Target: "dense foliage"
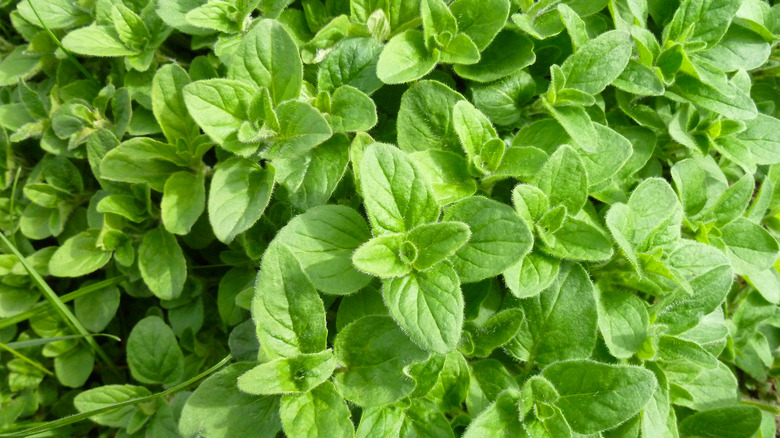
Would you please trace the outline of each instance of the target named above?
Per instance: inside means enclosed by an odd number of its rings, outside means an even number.
[[[186,437],[636,437],[773,437],[779,409],[775,378],[780,374],[780,246],[780,57],[775,49],[780,33],[780,8],[758,0],[300,0],[0,0],[0,240],[0,437],[49,431],[47,436]]]

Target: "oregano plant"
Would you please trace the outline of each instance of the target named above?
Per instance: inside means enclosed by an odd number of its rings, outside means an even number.
[[[0,0],[0,437],[40,436],[374,438],[774,437],[780,412],[780,91],[780,5],[764,0]]]

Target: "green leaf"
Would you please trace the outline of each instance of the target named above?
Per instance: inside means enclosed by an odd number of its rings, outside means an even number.
[[[190,83],[190,78],[184,69],[175,64],[166,64],[155,73],[152,85],[152,105],[155,117],[169,143],[174,145],[179,138],[191,143],[200,133],[198,128],[188,111],[184,99],[183,88]]]
[[[446,210],[443,221],[458,221],[467,224],[472,234],[468,242],[458,250],[451,259],[462,282],[467,283],[474,282],[497,275],[518,262],[530,251],[533,245],[533,237],[527,224],[507,205],[482,197],[470,197],[452,206]]]
[[[166,229],[172,233],[182,235],[189,234],[193,226],[204,210],[206,202],[206,198],[204,177],[202,174],[196,175],[189,172],[176,172],[166,181],[160,206],[163,223]]]
[[[361,91],[348,85],[344,85],[336,89],[332,96],[330,116],[329,121],[335,132],[343,132],[366,131],[372,128],[377,122],[376,108],[373,101],[365,94]]]
[[[151,395],[150,391],[144,387],[129,385],[104,385],[77,394],[73,402],[77,410],[81,412],[87,412],[102,408],[119,403]],[[134,413],[138,410],[137,406],[132,405],[123,407],[117,410],[104,413],[91,417],[92,420],[99,424],[114,427],[122,428],[126,427]]]
[[[728,254],[735,273],[748,275],[760,272],[772,266],[777,258],[780,248],[776,239],[762,227],[744,218],[740,218],[721,229],[723,241],[726,245]]]
[[[389,278],[402,276],[408,274],[412,269],[409,262],[402,259],[401,254],[402,245],[406,242],[406,234],[399,233],[375,237],[359,247],[352,256],[352,261],[356,268],[371,275],[383,278]]]
[[[236,236],[250,228],[261,216],[271,197],[274,183],[274,168],[269,166],[264,169],[251,160],[238,157],[233,157],[217,165],[211,184],[208,201],[208,214],[215,236],[222,241],[228,243],[232,241]]]
[[[479,154],[484,144],[490,140],[498,137],[497,133],[488,119],[472,105],[467,101],[463,100],[457,102],[454,107],[452,117],[454,129],[457,134],[461,144],[467,155],[471,159]]]
[[[675,268],[689,285],[694,294],[681,289],[677,289],[674,296],[665,303],[662,309],[658,311],[655,323],[668,325],[668,334],[675,334],[683,332],[695,326],[703,316],[712,312],[723,302],[731,286],[733,274],[728,258],[719,250],[711,246],[696,242],[683,240],[669,256],[669,264]]]
[[[175,236],[161,227],[158,227],[146,233],[138,249],[138,265],[144,282],[155,295],[161,299],[170,300],[178,298],[182,292],[187,275],[187,267],[183,252],[177,241]]]
[[[668,28],[667,40],[683,42],[701,42],[706,43],[705,47],[710,47],[714,45],[723,37],[740,6],[740,2],[729,0],[683,0],[678,7]]]
[[[440,53],[439,63],[446,63],[464,65],[471,65],[477,63],[480,59],[480,54],[478,49],[471,39],[465,34],[459,33],[448,43]]]
[[[685,418],[679,425],[682,436],[708,438],[712,437],[733,438],[747,438],[753,436],[758,430],[761,423],[761,412],[758,408],[751,406],[733,406],[699,412]]]
[[[634,355],[641,347],[648,335],[649,317],[646,305],[636,295],[620,290],[600,290],[598,302],[599,317],[598,319],[600,331],[611,354],[617,358],[626,359]]]
[[[458,101],[463,100],[463,96],[438,81],[421,81],[411,86],[403,95],[398,113],[397,128],[398,146],[407,153],[434,149],[450,151],[461,155],[463,150],[460,144],[454,125],[453,107]]]
[[[365,205],[375,233],[380,234],[405,232],[419,225],[436,221],[439,215],[439,207],[434,197],[428,180],[406,153],[391,145],[376,143],[367,147],[363,155],[359,169],[362,192],[365,198]]]
[[[257,366],[240,376],[237,381],[238,388],[242,391],[252,394],[262,395],[298,393],[305,393],[329,379],[336,366],[336,361],[331,350],[327,350],[319,353],[307,354],[286,358],[279,358]]]
[[[373,38],[360,37],[343,39],[333,47],[333,50],[328,53],[321,64],[317,74],[318,89],[322,91],[331,92],[344,85],[349,85],[367,94],[371,94],[382,86],[382,82],[377,77],[377,62],[383,46]]]
[[[780,151],[778,144],[780,144],[780,120],[764,114],[758,114],[757,117],[745,121],[746,129],[736,137],[749,148],[751,156],[757,164],[774,164],[780,161],[779,155]]]
[[[181,412],[179,423],[179,430],[184,437],[189,438],[204,436],[219,438],[257,434],[265,436],[273,436],[282,429],[279,414],[279,397],[250,395],[239,391],[236,384],[238,378],[253,367],[253,363],[241,362],[230,365],[202,382],[187,400]]]
[[[407,337],[389,316],[367,316],[357,320],[340,331],[336,337],[334,344],[334,353],[339,363],[346,368],[345,372],[336,374],[335,382],[341,393],[349,400],[363,407],[382,406],[392,403],[411,393],[415,386],[404,372],[404,366],[425,360],[428,354]]]
[[[466,324],[465,331],[467,340],[461,350],[470,357],[486,357],[490,355],[492,351],[502,346],[511,340],[517,333],[520,328],[524,318],[524,315],[521,309],[513,308],[515,309],[506,309],[497,313],[484,323],[478,326],[470,321]]]
[[[746,174],[721,194],[715,203],[709,211],[708,214],[715,217],[717,226],[721,227],[744,215],[751,200],[755,186],[755,183],[752,175]]]
[[[565,84],[566,88],[574,88],[590,94],[597,94],[619,77],[628,64],[633,44],[631,39],[626,32],[616,30],[604,33],[586,43],[581,47],[560,66],[566,79]]]
[[[270,19],[266,19],[261,21],[243,36],[231,62],[228,74],[230,78],[254,84],[258,87],[265,87],[269,90],[275,106],[288,99],[296,99],[300,94],[303,76],[302,67],[297,45],[280,22]]]
[[[133,328],[127,340],[127,360],[133,378],[143,383],[154,384],[159,383],[171,386],[181,381],[184,376],[184,358],[172,329],[161,319],[155,316],[150,316],[138,322]]]
[[[559,205],[565,206],[568,212],[573,215],[580,211],[585,204],[588,196],[588,176],[581,158],[574,149],[565,144],[553,153],[536,176],[535,183],[547,196],[552,207]]]
[[[510,9],[510,2],[506,0],[493,0],[484,2],[472,0],[456,0],[450,4],[450,10],[456,19],[458,31],[468,35],[480,51],[485,50],[501,29],[503,25],[507,20]]]
[[[706,84],[691,76],[684,74],[678,76],[675,81],[675,85],[671,87],[669,91],[694,104],[722,115],[728,119],[741,120],[749,120],[757,117],[757,109],[750,96],[731,82],[726,82],[725,87],[716,88],[711,85]]]
[[[422,271],[451,256],[468,241],[471,235],[468,225],[458,222],[443,222],[432,224],[426,224],[415,227],[407,235],[408,241],[414,245],[417,249],[417,256],[412,265],[415,269]]]
[[[517,263],[509,267],[502,273],[505,283],[514,296],[518,298],[528,298],[538,295],[552,283],[558,275],[560,264],[560,259],[546,255],[539,251],[532,251]]]
[[[370,239],[370,233],[365,221],[356,211],[344,206],[327,205],[309,209],[307,212],[292,219],[277,235],[275,241],[289,248],[298,260],[314,286],[319,290],[329,294],[346,294],[354,292],[370,283],[371,277],[358,271],[352,264],[352,254],[362,244]]]
[[[112,252],[102,250],[97,247],[98,232],[91,230],[89,231],[84,231],[66,240],[63,245],[56,250],[49,261],[48,266],[49,273],[54,276],[61,277],[80,277],[91,273],[99,269],[105,265],[111,260]]]
[[[428,51],[423,33],[416,30],[408,30],[395,36],[387,43],[379,56],[376,69],[378,79],[387,84],[396,84],[410,82],[426,75],[434,68],[439,57]]]
[[[62,40],[63,46],[69,51],[83,55],[103,57],[114,57],[131,56],[136,55],[139,51],[126,47],[115,30],[112,26],[92,25],[78,29],[67,34]]]
[[[240,155],[249,155],[257,149],[258,144],[248,144],[241,142],[238,138],[238,130],[244,122],[252,120],[250,113],[252,98],[257,92],[253,86],[239,81],[226,79],[208,79],[210,80],[197,81],[184,86],[183,91],[184,100],[189,113],[208,136],[225,149]]]
[[[442,0],[421,0],[420,5],[420,13],[422,21],[426,46],[430,49],[437,47],[447,46],[458,30],[457,23],[455,18],[450,11],[447,4]]]
[[[263,153],[266,158],[290,158],[303,153],[315,147],[331,137],[332,131],[324,115],[312,106],[304,102],[291,100],[280,104],[276,109],[278,117],[280,128],[277,136],[273,137],[271,144]]]
[[[648,178],[638,185],[632,193],[627,204],[615,204],[606,216],[606,223],[621,248],[628,255],[638,252],[648,252],[655,248],[660,247],[669,250],[675,247],[680,238],[680,230],[682,223],[682,207],[674,191],[666,181],[658,178]]]
[[[173,174],[184,169],[183,164],[172,146],[144,137],[136,137],[121,144],[107,153],[100,163],[100,176],[107,180],[134,183],[148,183],[153,190],[163,192],[166,181]]]
[[[463,156],[449,151],[433,150],[428,150],[408,154],[416,162],[431,183],[431,187],[439,205],[443,206],[466,198],[474,194],[477,188],[475,181],[468,171],[468,163]]]
[[[454,69],[457,74],[463,78],[483,83],[497,80],[509,75],[534,63],[536,59],[534,52],[534,44],[530,39],[518,32],[507,28],[498,33],[489,46],[482,51],[479,62],[471,65],[456,65]]]
[[[140,51],[144,50],[149,43],[151,36],[146,26],[140,17],[129,8],[122,4],[114,4],[111,10],[111,18],[118,36],[123,43],[129,48]]]
[[[303,353],[317,353],[323,351],[326,346],[327,329],[325,325],[325,310],[321,299],[303,271],[300,264],[291,251],[281,244],[273,243],[265,252],[257,279],[252,307],[252,312],[261,346],[268,356],[273,359],[296,356]]]
[[[545,368],[542,374],[553,384],[560,395],[560,399],[556,403],[574,431],[583,434],[594,433],[617,426],[637,414],[652,396],[657,384],[656,379],[652,372],[636,366],[603,364],[586,360],[575,360],[556,363]]]
[[[386,280],[383,286],[384,299],[390,313],[404,331],[418,344],[427,350],[439,353],[445,353],[454,349],[459,341],[463,325],[463,299],[457,274],[449,263],[439,263],[428,270],[421,272],[413,272],[403,277]]]
[[[274,160],[275,177],[279,185],[279,189],[286,192],[286,197],[293,206],[301,210],[305,210],[326,203],[331,196],[346,172],[349,161],[350,142],[346,135],[335,135],[310,151],[294,158],[282,158]]]
[[[331,382],[326,382],[307,393],[299,395],[286,395],[281,398],[280,415],[285,433],[291,438],[304,437],[311,438],[318,437],[349,438],[354,436],[354,427],[350,418],[350,411],[346,403]]]
[[[579,264],[566,263],[561,266],[558,276],[553,283],[538,296],[522,300],[519,305],[524,311],[526,317],[520,330],[513,343],[507,346],[508,350],[517,357],[543,365],[566,359],[580,359],[589,357],[596,344],[597,320],[597,307],[594,287],[585,271]]]

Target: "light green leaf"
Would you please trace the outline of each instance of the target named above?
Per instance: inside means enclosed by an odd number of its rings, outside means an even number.
[[[330,116],[329,121],[334,131],[339,132],[343,132],[366,131],[372,128],[377,122],[376,108],[374,102],[365,94],[361,91],[349,85],[343,85],[335,90],[332,96]]]
[[[518,262],[531,250],[533,243],[533,236],[528,226],[514,211],[511,207],[493,200],[482,197],[470,197],[448,208],[442,220],[465,222],[471,231],[469,242],[458,250],[451,259],[462,282],[467,283],[477,281],[497,275]]]
[[[584,360],[576,360],[556,363],[545,368],[542,374],[555,386],[561,398],[555,403],[560,409],[574,431],[583,434],[594,433],[617,426],[637,414],[652,396],[657,384],[656,379],[652,372],[639,367],[627,365],[610,365]]]
[[[559,205],[565,206],[570,215],[574,215],[582,209],[588,197],[588,176],[581,158],[577,152],[567,144],[556,150],[544,165],[536,176],[535,183],[547,196],[552,207]]]
[[[242,391],[250,394],[265,395],[289,393],[306,393],[330,378],[336,366],[336,361],[331,350],[327,350],[319,353],[305,354],[292,357],[276,359],[257,366],[240,376],[237,381],[238,388]]]
[[[69,51],[83,55],[102,57],[113,57],[132,56],[138,54],[137,50],[126,47],[112,26],[92,25],[69,32],[62,40],[63,46]]]
[[[80,277],[91,273],[101,268],[111,260],[112,252],[102,250],[97,247],[98,232],[94,230],[84,231],[66,240],[63,245],[56,250],[49,261],[48,266],[49,273],[54,276],[61,277]]]
[[[161,383],[170,386],[180,382],[184,376],[184,358],[172,329],[161,319],[155,316],[150,316],[138,322],[133,328],[127,340],[127,360],[132,376],[140,382],[151,384]]]
[[[518,416],[517,405],[520,398],[520,392],[512,389],[507,389],[499,394],[495,402],[488,407],[470,423],[463,436],[465,438],[478,438],[487,436],[496,437],[516,437],[525,435],[525,430]]]
[[[404,366],[425,360],[428,354],[407,337],[392,319],[386,316],[367,316],[361,318],[339,331],[334,343],[334,352],[339,363],[346,367],[346,372],[336,374],[335,382],[341,393],[349,400],[363,407],[384,406],[410,394],[414,389],[415,385],[404,372]]]
[[[748,120],[756,118],[757,112],[755,104],[749,95],[731,82],[726,82],[726,87],[716,88],[686,74],[682,74],[676,77],[675,84],[669,91],[696,105],[720,114],[727,118],[737,120]]]
[[[298,260],[315,288],[327,294],[346,294],[354,292],[364,287],[371,281],[371,277],[355,269],[351,259],[353,252],[371,237],[366,221],[356,211],[344,206],[327,205],[313,208],[294,218],[277,234],[275,241],[289,248]]]
[[[780,250],[777,240],[762,227],[744,218],[740,218],[721,228],[723,242],[727,245],[727,252],[735,273],[748,275],[766,270],[774,264]]]
[[[506,0],[477,1],[473,0],[456,0],[450,4],[450,10],[455,17],[457,24],[458,31],[468,35],[480,51],[484,50],[497,35],[507,20],[510,9],[510,2]]]
[[[599,318],[599,328],[611,354],[618,358],[627,359],[634,355],[641,347],[648,335],[649,317],[646,305],[635,295],[624,291],[616,290],[600,290],[598,302]]]
[[[525,35],[505,27],[481,53],[480,61],[471,65],[456,65],[454,69],[457,74],[463,78],[483,83],[498,80],[524,68],[534,63],[536,59],[533,49],[535,44]]]
[[[152,104],[154,115],[169,143],[176,144],[177,139],[182,139],[190,143],[201,133],[188,112],[184,99],[183,88],[190,83],[190,78],[186,71],[175,63],[163,65],[155,74],[152,85]]]
[[[179,171],[185,170],[184,164],[173,146],[144,137],[136,137],[124,142],[117,147],[111,150],[105,155],[100,163],[100,175],[102,179],[132,183],[148,183],[153,190],[163,192],[165,183],[170,176]]]
[[[279,189],[294,207],[304,210],[326,203],[346,172],[349,161],[350,141],[344,134],[335,135],[307,153],[291,158],[281,158],[273,160],[275,171],[275,177],[279,185]]]
[[[379,57],[376,68],[378,78],[383,82],[389,84],[396,84],[410,82],[427,75],[435,66],[439,57],[428,51],[423,33],[416,30],[407,30],[391,39],[385,46]]]
[[[130,385],[106,385],[90,389],[76,395],[73,402],[77,410],[81,412],[86,412],[107,407],[119,403],[151,395],[151,392],[145,387]],[[122,428],[126,427],[134,413],[138,410],[138,406],[133,405],[123,407],[114,411],[104,413],[91,417],[92,421],[102,425],[113,427]]]
[[[361,186],[367,212],[375,234],[399,233],[407,231],[418,225],[437,221],[439,214],[439,209],[428,180],[408,155],[392,145],[376,143],[367,147],[363,155],[359,169]]]
[[[323,114],[307,103],[294,100],[281,103],[276,109],[280,127],[278,134],[272,138],[271,144],[262,154],[267,158],[290,158],[303,153],[315,147],[331,137],[332,133],[331,128]]]
[[[518,298],[528,298],[538,295],[552,283],[558,275],[561,259],[549,256],[537,250],[531,252],[514,265],[509,267],[502,273],[505,283],[514,296]]]
[[[408,154],[415,161],[431,183],[431,187],[438,203],[443,206],[471,196],[476,192],[476,182],[468,172],[468,163],[463,155],[448,151],[436,150],[427,150]]]
[[[685,418],[679,425],[682,436],[706,438],[745,438],[752,437],[758,430],[762,420],[761,410],[753,406],[732,406],[699,412]]]
[[[402,233],[375,237],[359,247],[352,256],[352,261],[356,268],[371,275],[383,278],[389,278],[402,276],[408,274],[412,269],[408,260],[404,261],[401,257],[401,252],[403,245],[406,241],[406,235]]]
[[[565,84],[566,88],[574,88],[590,94],[597,94],[619,77],[628,64],[633,46],[630,36],[626,32],[614,30],[606,32],[591,40],[586,43],[563,63],[561,67],[566,79]]]
[[[378,57],[382,51],[382,45],[374,39],[361,37],[343,39],[333,47],[333,50],[328,53],[321,64],[317,74],[318,80],[318,87],[320,91],[332,92],[344,85],[352,86],[367,94],[371,94],[383,85],[376,73]]]
[[[251,121],[250,111],[253,96],[258,92],[253,86],[239,81],[226,79],[208,79],[210,80],[197,81],[184,86],[183,91],[184,100],[189,113],[208,136],[225,149],[240,155],[248,155],[256,151],[258,145],[244,143],[238,140],[238,130],[244,122]]]
[[[490,140],[498,137],[497,133],[488,119],[483,114],[467,101],[461,100],[455,104],[452,115],[453,125],[461,144],[467,155],[471,159],[479,153],[485,143]]]
[[[166,181],[160,206],[163,223],[166,229],[173,234],[187,235],[204,210],[206,202],[205,185],[203,173],[196,175],[189,172],[176,172]]]
[[[757,164],[774,164],[780,162],[780,121],[779,119],[763,114],[758,114],[755,118],[745,121],[746,129],[736,137],[748,147],[753,158]]]
[[[435,149],[450,151],[461,155],[463,150],[460,144],[454,125],[453,107],[458,101],[463,100],[463,96],[438,81],[421,81],[411,86],[403,95],[398,113],[397,124],[398,146],[407,153]]]
[[[471,234],[467,224],[459,222],[443,222],[432,224],[423,224],[412,229],[407,235],[408,241],[416,247],[417,251],[417,256],[412,263],[413,267],[418,270],[425,270],[437,263],[450,257],[469,240]]]
[[[235,79],[254,84],[258,87],[265,87],[269,90],[275,106],[288,99],[295,99],[299,96],[303,80],[302,65],[297,46],[292,38],[279,21],[265,18],[244,35],[231,61],[228,75],[231,79]]]
[[[255,288],[255,293],[252,305],[252,312],[261,346],[268,356],[273,359],[296,356],[303,353],[318,353],[326,348],[327,329],[325,323],[325,310],[321,299],[303,271],[300,264],[291,251],[277,242],[273,242],[266,251],[263,257]]]
[[[351,414],[347,404],[331,382],[325,382],[308,393],[297,395],[286,395],[281,398],[280,415],[285,433],[291,438],[303,437],[308,438],[350,438],[354,436],[354,427],[350,418]]]
[[[450,264],[445,262],[436,265],[427,271],[411,273],[403,277],[386,280],[383,286],[384,299],[390,313],[404,331],[418,344],[427,350],[439,353],[445,353],[454,349],[459,341],[463,325],[463,299],[457,274]]]
[[[218,438],[228,438],[234,436],[248,436],[254,434],[266,436],[273,436],[282,429],[279,414],[279,397],[250,395],[239,391],[236,384],[238,378],[253,367],[254,363],[240,362],[228,366],[203,381],[188,398],[181,412],[178,429],[185,438],[192,438],[203,436]]]
[[[161,227],[157,227],[146,233],[138,249],[138,265],[144,282],[157,297],[166,300],[172,300],[178,298],[182,292],[187,275],[187,267],[183,252],[177,241],[175,236]]]
[[[233,157],[217,165],[209,192],[208,207],[209,220],[217,238],[226,243],[230,242],[239,234],[250,228],[261,216],[270,199],[274,183],[274,168],[269,166],[264,169],[251,160],[238,157]]]
[[[597,324],[598,317],[595,290],[586,272],[579,264],[566,263],[561,266],[558,276],[553,283],[538,296],[522,300],[519,305],[524,311],[526,317],[520,330],[514,341],[506,347],[514,356],[543,365],[560,360],[588,358],[596,344]]]

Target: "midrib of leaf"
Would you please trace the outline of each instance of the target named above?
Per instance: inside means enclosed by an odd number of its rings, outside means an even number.
[[[91,336],[78,319],[62,301],[34,268],[28,263],[26,259],[2,232],[0,238],[17,258],[32,278],[36,285],[55,310],[69,327],[79,334],[83,336],[89,347],[114,371],[118,371],[115,365],[111,359]]]
[[[109,406],[74,415],[16,432],[10,432],[0,433],[0,437],[7,438],[21,438],[46,432],[87,419],[91,417],[127,406],[144,403],[159,398],[165,397],[181,390],[217,371],[225,365],[232,359],[232,355],[228,355],[215,365],[202,373],[186,381],[167,390],[151,395],[122,402]]]

